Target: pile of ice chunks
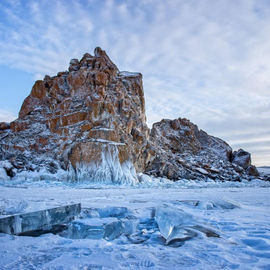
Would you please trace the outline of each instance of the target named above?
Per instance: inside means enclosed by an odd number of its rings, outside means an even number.
[[[138,222],[137,226],[136,227],[136,231],[132,234],[127,236],[128,239],[131,243],[136,244],[140,244],[145,242],[149,239],[154,237],[158,231],[158,226],[154,217],[144,217],[146,218],[141,218]]]
[[[134,218],[131,213],[127,208],[123,207],[107,207],[94,209],[96,208],[83,209],[80,218],[75,220],[69,225],[68,230],[61,235],[68,238],[77,239],[104,239],[110,241],[114,240],[122,235],[129,235],[133,233],[134,227],[132,220]]]
[[[183,245],[187,241],[199,235],[203,237],[221,237],[214,229],[204,226],[202,222],[190,214],[172,205],[163,205],[152,209],[150,215],[142,217],[135,217],[131,211],[125,207],[116,207],[94,208],[83,209],[80,218],[72,222],[62,236],[74,239],[104,239],[108,241],[112,241],[124,235],[127,238],[122,238],[133,244],[142,244],[150,239],[152,243],[157,243],[177,247]],[[197,203],[192,202],[195,206]]]

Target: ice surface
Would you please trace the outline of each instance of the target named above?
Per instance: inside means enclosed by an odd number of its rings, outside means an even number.
[[[211,201],[203,201],[198,202],[198,207],[201,209],[213,210],[216,209],[234,209],[239,207],[239,206],[230,202],[223,200],[215,199],[217,200]]]
[[[202,201],[196,200],[186,200],[178,201],[182,204],[189,205],[193,207],[196,207],[200,209],[212,210],[219,209],[223,209],[225,210],[239,208],[240,206],[235,204],[235,203],[230,202],[220,199],[216,199],[214,200],[206,200]]]
[[[258,170],[260,174],[266,175],[270,177],[270,166],[266,166],[264,167],[257,167]]]
[[[106,207],[104,208],[98,208],[97,211],[98,212],[100,217],[104,218],[105,217],[113,217],[122,218],[126,217],[131,214],[129,210],[125,207]]]
[[[163,179],[152,179],[154,183],[129,186],[117,185],[107,185],[83,183],[66,183],[47,181],[18,181],[0,184],[0,200],[9,200],[3,208],[17,207],[20,201],[25,201],[28,209],[62,204],[81,203],[83,209],[80,221],[86,223],[85,219],[107,219],[107,217],[101,218],[97,209],[111,208],[107,213],[112,213],[118,208],[124,208],[123,213],[129,213],[110,218],[109,224],[120,221],[132,229],[127,233],[117,233],[122,227],[116,226],[111,230],[114,240],[96,239],[71,239],[59,235],[47,234],[37,237],[23,237],[0,234],[0,269],[42,269],[46,270],[59,269],[187,269],[211,270],[216,269],[241,269],[245,270],[262,269],[269,269],[270,261],[270,236],[269,225],[270,215],[269,186],[261,181],[254,181],[242,183],[199,182],[195,181],[190,182],[182,181],[171,186]],[[169,244],[165,245],[155,218],[155,209],[161,207],[173,209],[183,218],[178,231],[171,232],[172,240]],[[192,232],[197,235],[192,235],[189,241],[178,241]],[[238,207],[227,207],[225,202],[229,202]],[[210,203],[215,207],[206,207]]]
[[[23,200],[11,200],[13,201],[6,199],[0,199],[0,217],[2,216],[18,214],[19,213],[23,213],[26,209],[28,205],[29,204],[25,201]]]

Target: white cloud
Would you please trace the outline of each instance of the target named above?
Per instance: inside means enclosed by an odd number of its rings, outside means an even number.
[[[10,122],[16,119],[18,117],[15,115],[11,112],[4,110],[0,109],[0,122]]]
[[[259,135],[254,130],[266,130],[266,124],[270,119],[270,8],[268,1],[244,0],[215,0],[195,1],[176,0],[160,1],[155,0],[133,1],[94,0],[84,1],[28,1],[26,7],[23,2],[5,0],[0,3],[3,18],[0,23],[0,64],[11,66],[35,73],[38,78],[42,77],[47,73],[52,75],[61,70],[67,69],[69,59],[82,56],[87,50],[90,54],[97,45],[105,49],[121,70],[140,71],[144,76],[147,117],[150,124],[163,118],[186,117],[211,133],[233,141],[234,134],[244,134],[236,140],[245,143],[245,134],[253,133]],[[270,163],[268,156],[266,162]]]

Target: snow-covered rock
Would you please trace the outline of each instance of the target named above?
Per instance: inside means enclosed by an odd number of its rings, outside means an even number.
[[[43,80],[36,81],[29,95],[23,102],[18,119],[10,123],[0,123],[0,160],[5,161],[6,166],[0,166],[4,168],[7,175],[1,169],[1,176],[4,180],[8,177],[33,177],[37,179],[52,179],[97,182],[119,184],[136,184],[140,181],[150,183],[152,179],[144,176],[140,173],[177,180],[182,178],[189,179],[237,180],[256,174],[254,167],[250,168],[247,175],[245,170],[251,165],[249,153],[244,155],[238,151],[232,157],[232,149],[227,143],[218,138],[211,136],[186,119],[164,120],[154,124],[151,132],[146,124],[145,105],[142,74],[124,71],[120,72],[117,67],[103,50],[99,47],[94,50],[94,56],[87,53],[80,60],[72,58],[68,71],[60,72],[55,76],[51,77],[46,75]]]
[[[143,172],[145,162],[144,152],[147,142],[148,128],[146,124],[144,94],[142,84],[142,75],[138,73],[119,72],[116,66],[102,49],[96,47],[94,56],[86,53],[81,60],[74,59],[70,61],[69,71],[59,72],[57,76],[51,77],[46,75],[43,80],[36,81],[29,96],[24,101],[19,114],[19,118],[9,124],[1,123],[0,128],[1,145],[0,150],[0,160],[9,160],[20,175],[23,171],[33,171],[40,172],[45,170],[54,175],[60,170],[73,171],[70,175],[73,180],[99,181],[106,183],[125,183],[132,184],[138,182],[136,172]]]
[[[3,180],[9,180],[10,178],[7,174],[5,169],[2,167],[0,167],[0,181]]]
[[[249,177],[242,165],[237,162],[232,163],[232,148],[225,142],[218,138],[209,135],[205,132],[201,130],[187,119],[178,118],[174,120],[165,119],[154,124],[150,134],[148,149],[148,161],[146,165],[146,173],[161,177],[166,177],[173,180],[177,180],[181,178],[190,179],[201,179],[206,180],[209,178],[215,180],[236,180]],[[234,155],[234,161],[238,160],[238,155]],[[248,152],[249,158],[250,162],[250,155]]]
[[[239,151],[234,151],[233,154],[232,158],[232,162],[240,166],[245,169],[247,169],[251,164],[251,157],[250,153],[247,152],[242,149],[237,150]]]

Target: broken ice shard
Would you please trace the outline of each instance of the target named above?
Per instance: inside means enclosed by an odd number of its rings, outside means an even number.
[[[107,222],[111,222],[115,221],[115,218],[111,219],[89,218],[85,218],[87,219],[82,219],[73,221],[70,226],[68,232],[68,237],[74,239],[87,239],[85,238],[92,239],[99,239],[103,238],[104,234],[104,226]]]
[[[188,240],[196,236],[197,236],[197,232],[194,231],[186,228],[182,228],[181,226],[174,226],[171,233],[167,239],[166,240],[166,245],[177,247],[182,245],[181,242],[183,243],[183,242]]]
[[[166,244],[169,244],[175,240],[182,241],[188,240],[196,235],[192,230],[186,228],[194,225],[194,220],[192,216],[184,212],[183,210],[175,208],[171,208],[167,206],[161,206],[163,207],[158,207],[156,210],[155,218],[159,228],[161,234],[166,240]]]
[[[211,229],[198,224],[198,220],[189,214],[180,209],[166,206],[157,207],[155,217],[156,221],[161,234],[166,240],[166,245],[172,245],[178,242],[182,242],[190,239],[198,235],[199,231],[208,237],[220,237],[218,233]]]
[[[182,210],[181,209],[173,208],[167,206],[163,206],[161,207],[157,207],[155,217],[157,223],[160,231],[163,237],[166,239],[170,236],[172,232],[174,227],[177,227],[182,226],[180,227],[189,226],[193,224],[194,224],[193,217]]]
[[[67,237],[74,239],[99,239],[103,238],[109,241],[113,240],[117,238],[123,234],[131,234],[133,231],[133,226],[131,221],[127,220],[119,220],[115,218],[109,217],[111,218],[89,218],[78,220],[73,221],[70,226],[67,233]]]
[[[80,213],[81,209],[81,204],[74,204],[72,205],[68,205],[49,209],[32,212],[5,217],[0,219],[0,232],[11,234],[15,234],[17,235],[33,231],[40,230],[48,230],[51,226],[58,225],[66,224],[70,222],[76,216]]]
[[[117,238],[122,235],[123,231],[124,233],[124,228],[121,221],[117,220],[119,221],[116,221],[106,225],[105,228],[104,239],[109,240],[113,240]]]
[[[106,225],[105,228],[104,239],[111,241],[117,238],[123,234],[128,235],[132,234],[133,230],[133,225],[131,221],[127,220],[123,221],[117,220],[119,221],[116,221]]]

